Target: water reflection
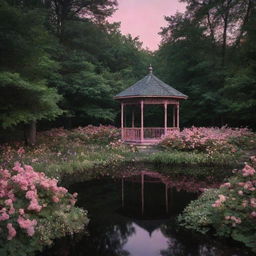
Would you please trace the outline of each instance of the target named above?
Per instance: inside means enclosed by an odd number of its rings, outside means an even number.
[[[235,256],[250,255],[243,249],[238,249],[234,246],[228,245],[186,231],[178,230],[175,222],[175,218],[189,202],[197,197],[197,194],[184,191],[178,191],[169,185],[166,178],[142,172],[132,176],[124,175],[122,179],[115,181],[108,179],[79,183],[73,186],[71,190],[79,193],[78,204],[89,211],[89,216],[91,220],[89,226],[89,236],[83,235],[77,235],[72,238],[70,237],[57,241],[53,248],[44,252],[39,255],[48,256],[83,256],[87,255],[92,256]]]

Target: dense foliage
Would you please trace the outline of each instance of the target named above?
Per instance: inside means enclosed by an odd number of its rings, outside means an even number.
[[[68,0],[62,1],[16,1],[0,0],[0,7],[0,99],[1,103],[0,112],[0,128],[18,127],[20,130],[25,124],[27,142],[35,145],[35,135],[36,123],[44,119],[44,125],[50,126],[49,121],[58,118],[52,125],[61,125],[69,128],[85,124],[114,123],[119,110],[118,105],[113,99],[114,95],[144,75],[151,58],[151,54],[141,48],[141,44],[137,38],[121,35],[118,23],[109,24],[106,19],[113,13],[117,4],[115,0],[93,1],[72,1]]]
[[[162,44],[158,52],[155,61],[155,65],[159,67],[158,72],[161,78],[190,97],[183,105],[181,122],[187,126],[194,125],[199,126],[221,126],[225,124],[232,126],[249,126],[252,128],[256,128],[256,117],[254,113],[256,106],[256,68],[255,64],[256,56],[256,34],[255,30],[256,8],[256,2],[253,0],[220,0],[212,1],[208,0],[204,1],[196,0],[182,0],[187,6],[185,13],[177,13],[173,16],[165,17],[168,25],[162,29],[161,33],[162,37]]]
[[[180,220],[186,228],[193,229],[204,233],[212,229],[213,229],[218,236],[231,237],[235,240],[242,242],[247,246],[252,248],[253,251],[256,251],[256,246],[255,242],[256,236],[256,218],[256,210],[255,212],[256,204],[256,173],[255,169],[256,165],[256,158],[254,155],[251,159],[251,163],[246,164],[242,170],[235,170],[235,174],[217,190],[211,191],[206,191],[198,200],[191,203],[185,210],[182,216],[180,216]]]

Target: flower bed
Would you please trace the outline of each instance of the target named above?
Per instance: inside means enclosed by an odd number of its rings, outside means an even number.
[[[57,186],[57,180],[48,178],[44,173],[35,172],[31,166],[26,165],[22,166],[18,161],[11,170],[3,169],[0,170],[0,239],[2,245],[0,251],[0,255],[22,255],[32,255],[33,251],[41,250],[44,245],[50,245],[55,238],[83,230],[88,221],[86,213],[84,210],[74,207],[77,195],[75,192],[72,196],[64,187]]]
[[[161,141],[160,146],[167,148],[187,151],[190,150],[196,150],[201,152],[205,152],[211,155],[217,152],[220,153],[234,153],[239,149],[237,147],[254,146],[256,142],[256,138],[255,134],[250,131],[246,128],[230,128],[226,127],[216,128],[193,127],[191,128],[185,128],[184,130],[180,131],[175,130],[166,137]]]
[[[206,192],[196,201],[191,203],[185,210],[183,214],[180,218],[181,223],[186,227],[205,233],[212,228],[215,230],[216,234],[220,236],[231,237],[235,240],[242,242],[256,253],[256,169],[256,156],[251,157],[251,164],[246,164],[242,170],[235,170],[235,175],[226,182],[222,184],[218,190]]]
[[[33,166],[36,170],[44,172],[49,176],[61,180],[62,176],[69,175],[73,173],[85,173],[89,170],[95,167],[109,165],[110,163],[114,165],[125,160],[124,158],[131,153],[132,149],[122,143],[119,139],[119,130],[112,126],[101,126],[97,127],[91,126],[87,126],[87,127],[70,130],[66,130],[62,128],[54,129],[47,131],[38,133],[38,141],[36,146],[32,148],[24,146],[23,142],[17,142],[13,144],[8,144],[0,145],[0,155],[1,153],[0,166],[7,168],[11,168],[13,164],[17,161],[21,163],[25,163]]]

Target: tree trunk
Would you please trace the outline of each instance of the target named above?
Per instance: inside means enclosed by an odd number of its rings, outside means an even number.
[[[227,39],[227,30],[228,20],[228,16],[226,16],[224,20],[223,38],[222,49],[222,56],[221,65],[223,66],[225,65],[226,53],[227,41],[226,43]]]
[[[249,18],[251,14],[251,12],[253,9],[253,5],[252,0],[249,0],[247,6],[247,10],[244,17],[241,27],[240,32],[238,36],[234,45],[236,48],[241,43],[240,41],[242,38],[245,31],[245,28],[248,22]]]
[[[224,27],[223,28],[223,32],[222,39],[223,37],[222,48],[222,56],[221,65],[224,66],[225,66],[226,55],[227,41],[227,31],[229,20],[230,9],[230,5],[232,1],[233,0],[229,0],[226,7],[223,6],[224,13],[223,16]]]
[[[33,146],[35,145],[36,141],[36,121],[31,121],[31,123],[25,126],[25,141],[26,145]]]

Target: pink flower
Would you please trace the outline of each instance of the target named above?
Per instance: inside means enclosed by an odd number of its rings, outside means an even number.
[[[247,177],[245,176],[251,176],[255,174],[255,169],[247,164],[246,164],[244,168],[242,170],[243,176]]]
[[[16,231],[13,227],[11,223],[8,223],[7,226],[8,231],[8,235],[7,240],[12,240],[16,235]]]
[[[243,195],[243,191],[241,190],[239,190],[238,193],[239,195]]]
[[[20,156],[25,153],[25,151],[23,147],[19,148],[17,151],[18,155],[20,155]]]
[[[0,174],[1,174],[3,178],[10,178],[11,176],[10,172],[7,170],[0,170]]]
[[[225,187],[230,188],[231,187],[231,183],[227,182],[229,183],[225,183],[220,186],[221,188]]]
[[[35,199],[31,200],[29,205],[27,209],[30,210],[38,212],[40,212],[42,208],[42,206],[37,203],[39,202]]]
[[[214,202],[216,203],[212,204],[212,207],[216,207],[214,208],[219,207],[223,204],[222,203],[226,201],[227,197],[221,194],[217,196],[219,196],[219,199]]]
[[[5,204],[8,206],[12,206],[13,204],[12,200],[11,199],[7,199],[6,201],[5,199]]]
[[[0,211],[1,215],[0,216],[0,221],[4,221],[8,219],[9,219],[9,214],[6,213],[7,209],[6,211],[6,208],[2,208]]]
[[[251,206],[254,208],[256,207],[256,198],[251,198],[250,201]]]
[[[19,214],[22,215],[24,215],[25,211],[24,213],[24,209],[20,208],[19,210]]]
[[[221,194],[220,193],[219,198],[220,202],[222,202],[226,201],[226,199],[227,197]]]
[[[251,211],[251,216],[255,218],[256,216],[256,212],[254,210],[252,213]]]
[[[58,203],[60,200],[57,196],[53,196],[52,199],[52,200],[54,203]]]
[[[31,199],[32,200],[36,198],[37,198],[37,192],[35,191],[30,191],[32,190],[26,192],[26,196],[24,196],[28,199]]]
[[[8,214],[9,212],[9,215],[11,215],[15,213],[15,208],[12,206],[9,210]]]
[[[232,216],[229,218],[235,222],[235,224],[240,224],[241,223],[241,219],[238,217]]]
[[[245,209],[246,206],[247,208],[248,202],[247,200],[243,200],[242,205]]]
[[[35,226],[37,225],[37,221],[35,220],[24,219],[23,217],[19,216],[17,221],[20,227],[21,228],[26,230],[28,235],[31,236],[33,236],[35,232]]]

